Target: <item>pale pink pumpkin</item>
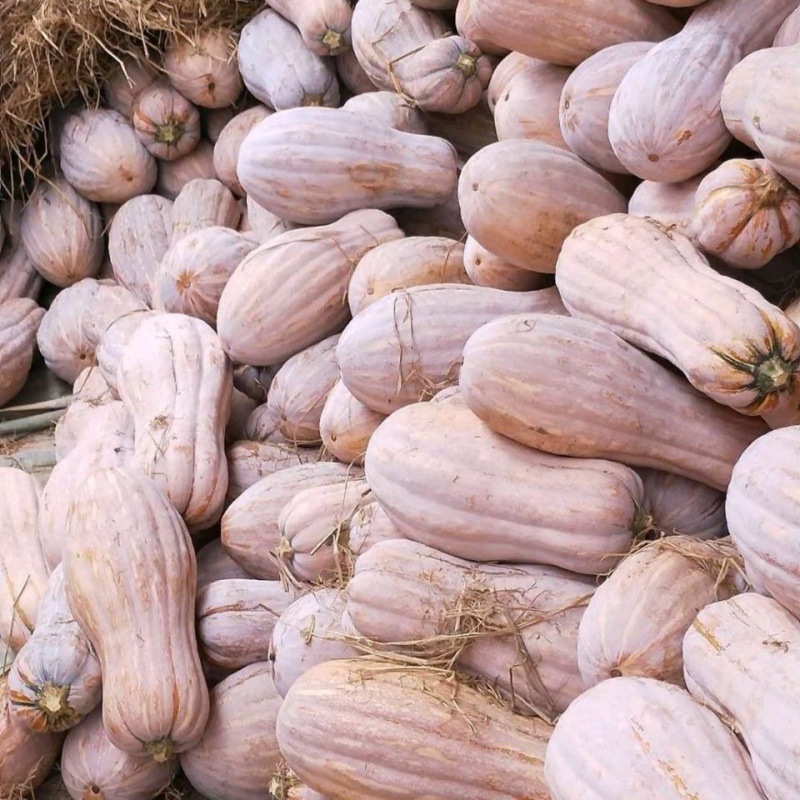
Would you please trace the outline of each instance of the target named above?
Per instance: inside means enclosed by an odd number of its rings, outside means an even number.
[[[0,303],[0,406],[4,405],[20,392],[27,381],[36,348],[37,337],[45,312],[33,300],[26,298],[16,298]]]
[[[130,57],[124,59],[117,65],[104,84],[102,91],[104,100],[107,106],[130,120],[132,119],[134,102],[139,93],[158,79],[156,71],[146,62],[140,61]]]
[[[162,160],[174,160],[190,153],[198,144],[201,134],[199,113],[196,107],[172,87],[159,82],[151,85],[138,94],[133,106],[133,124],[139,138],[153,156]]]
[[[201,140],[197,147],[189,154],[173,161],[158,161],[158,176],[156,184],[156,191],[161,195],[171,200],[175,200],[184,186],[195,179],[216,179],[216,174],[213,163],[213,145],[209,141]]]
[[[231,119],[220,132],[214,146],[214,169],[219,180],[238,196],[244,196],[244,191],[239,182],[236,170],[239,149],[244,139],[253,127],[272,114],[272,110],[263,105],[259,104],[238,114]]]
[[[232,192],[219,181],[215,179],[195,179],[184,185],[175,199],[172,209],[172,229],[171,244],[174,244],[187,234],[211,227],[220,226],[236,230],[240,220],[241,210],[237,201]]]

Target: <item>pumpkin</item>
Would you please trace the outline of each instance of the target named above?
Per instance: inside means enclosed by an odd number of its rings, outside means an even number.
[[[541,142],[526,140],[506,140],[485,147],[467,162],[459,177],[458,196],[464,224],[469,234],[491,252],[515,266],[537,272],[553,272],[560,247],[573,228],[591,218],[626,210],[626,199],[607,181],[573,154]]]
[[[425,112],[461,113],[476,105],[491,76],[491,64],[474,43],[460,36],[451,35],[447,24],[439,14],[415,5],[409,0],[361,0],[354,10],[352,20],[352,47],[372,83],[382,89],[400,93]]]
[[[794,376],[800,353],[800,329],[776,307],[765,301],[761,295],[743,284],[717,274],[683,235],[670,232],[648,220],[620,214],[590,221],[577,228],[565,242],[558,260],[555,283],[570,314],[604,325],[630,343],[661,356],[676,365],[695,387],[718,402],[750,415],[787,411],[796,408],[800,386]],[[708,309],[713,309],[714,326],[708,325]],[[671,321],[667,328],[660,323],[666,315]]]
[[[102,89],[103,100],[109,108],[119,113],[129,120],[133,118],[133,107],[136,97],[146,88],[155,82],[158,77],[156,72],[148,62],[130,57],[126,57],[117,65],[104,83]]]
[[[223,579],[209,583],[198,591],[196,608],[197,632],[202,658],[210,664],[229,670],[234,670],[267,659],[273,627],[281,613],[295,599],[296,593],[285,589],[280,581],[273,581],[249,579]]]
[[[189,154],[173,161],[160,161],[158,165],[158,176],[155,190],[161,195],[171,200],[175,200],[184,186],[194,180],[201,179],[205,180],[216,179],[213,162],[213,145],[205,140],[201,140],[197,147]]]
[[[350,48],[350,26],[353,10],[348,0],[318,0],[297,5],[290,0],[270,0],[269,5],[283,17],[295,25],[299,30],[307,47],[315,54],[321,56],[335,56]]]
[[[561,134],[568,148],[596,168],[624,175],[628,172],[612,149],[608,131],[610,111],[613,97],[624,77],[654,46],[652,42],[624,42],[604,49],[588,58],[568,76],[560,96],[559,115]]]
[[[280,696],[284,697],[297,679],[314,666],[331,660],[354,658],[361,654],[359,650],[347,640],[356,634],[351,625],[343,619],[347,599],[341,589],[322,587],[314,590],[296,600],[284,610],[273,629],[271,647],[271,655],[275,688]]]
[[[467,236],[463,253],[464,268],[470,280],[475,286],[512,291],[526,292],[544,288],[552,284],[551,276],[521,269],[499,258],[480,245],[473,237]]]
[[[578,641],[578,662],[585,687],[589,688],[607,679],[622,676],[652,678],[683,686],[682,638],[692,625],[698,612],[710,603],[733,596],[741,591],[740,560],[730,539],[719,542],[701,542],[682,535],[649,543],[626,558],[594,593],[580,622]]]
[[[100,664],[86,637],[74,620],[67,604],[62,567],[57,567],[52,573],[38,610],[36,630],[20,650],[9,674],[8,681],[10,712],[16,722],[36,732],[65,730],[74,726],[101,702],[101,681]]]
[[[8,235],[5,246],[0,253],[0,303],[20,298],[37,299],[42,283],[42,277],[31,261],[24,246],[19,240],[15,241]]]
[[[276,690],[268,663],[258,663],[246,667],[223,680],[210,693],[211,708],[207,727],[199,743],[181,756],[181,767],[193,786],[210,800],[271,800],[270,783],[279,766],[281,757],[276,738],[276,719],[282,699]]]
[[[661,183],[653,181],[642,181],[630,197],[628,213],[638,217],[648,217],[667,229],[683,235],[690,239],[692,243],[697,244],[697,220],[695,214],[695,198],[696,192],[705,175],[704,173],[687,180],[672,184]]]
[[[358,314],[347,327],[339,340],[336,355],[344,384],[357,399],[369,408],[383,414],[390,414],[397,408],[431,397],[437,390],[457,381],[463,348],[470,335],[482,325],[497,317],[528,311],[556,314],[565,313],[555,288],[523,293],[453,284],[434,285],[414,287],[387,295]]]
[[[121,750],[163,762],[194,745],[200,739],[208,717],[208,695],[197,651],[194,624],[196,569],[195,558],[185,524],[155,482],[133,470],[114,468],[91,473],[75,494],[66,521],[64,573],[68,603],[74,617],[99,655],[103,677],[103,722],[111,742]],[[158,670],[151,669],[156,657],[162,662]],[[97,593],[97,585],[104,585],[104,593]],[[125,645],[137,640],[136,649]]]
[[[779,253],[795,245],[800,239],[800,193],[775,171],[771,164],[763,159],[732,159],[725,162],[705,177],[698,187],[695,199],[698,243],[702,249],[734,267],[757,268],[764,266]]]
[[[381,121],[395,129],[409,133],[428,134],[428,127],[425,115],[406,98],[392,91],[376,91],[353,96],[343,104],[342,108],[349,112],[374,121]]]
[[[379,542],[389,540],[404,538],[393,524],[379,503],[374,500],[361,506],[356,513],[350,523],[349,538],[349,548],[354,557],[358,557]]]
[[[245,86],[252,95],[269,107],[278,110],[294,108],[300,106],[328,106],[335,107],[339,105],[339,88],[333,63],[312,52],[306,44],[297,28],[273,9],[265,8],[247,22],[241,32],[238,50],[238,66]]]
[[[363,460],[370,437],[386,416],[370,409],[354,397],[342,380],[338,380],[328,394],[319,421],[320,437],[327,450],[342,462],[363,465]]]
[[[495,44],[484,36],[481,26],[476,23],[472,9],[472,0],[458,0],[455,11],[455,23],[457,32],[463,37],[475,43],[483,53],[498,57],[506,56],[509,52],[508,48]]]
[[[508,84],[519,72],[523,71],[530,62],[535,60],[517,52],[510,52],[500,60],[493,72],[485,94],[489,110],[493,113]],[[466,3],[471,9],[471,0]]]
[[[551,726],[541,720],[519,717],[492,697],[454,679],[445,671],[426,668],[387,668],[385,663],[374,659],[334,660],[311,668],[290,687],[277,716],[277,743],[290,768],[306,785],[330,798],[365,800],[378,797],[407,800],[426,796],[452,800],[475,794],[490,800],[546,800],[549,796],[542,777],[542,764]],[[404,752],[402,766],[395,761],[393,754]]]
[[[197,146],[201,136],[201,121],[198,109],[182,95],[170,86],[157,82],[140,92],[134,102],[132,122],[137,134],[151,155],[161,160],[173,160],[189,153]]]
[[[32,300],[25,298],[16,298],[0,303],[0,407],[6,404],[17,395],[26,383],[30,370],[36,345],[37,331],[45,315],[44,311]]]
[[[269,386],[278,368],[277,366],[259,368],[246,365],[239,365],[234,368],[234,386],[259,403],[264,403],[267,398]]]
[[[192,316],[214,326],[220,297],[228,280],[241,261],[256,247],[256,243],[244,235],[221,225],[197,229],[178,238],[166,252],[157,268],[153,278],[155,307],[161,310]]]
[[[353,316],[383,297],[396,291],[426,284],[469,284],[469,279],[464,269],[463,260],[464,246],[446,237],[424,237],[411,236],[378,245],[361,258],[350,280],[348,288],[348,302]]]
[[[474,25],[480,28],[482,36],[497,46],[554,64],[576,66],[595,53],[615,44],[631,41],[659,41],[677,32],[681,24],[665,9],[637,0],[623,0],[610,5],[602,0],[547,0],[533,4],[520,0],[470,0],[470,10]]]
[[[752,53],[735,65],[728,73],[724,82],[720,100],[720,104],[725,124],[733,136],[753,150],[758,150],[750,130],[751,125],[747,118],[746,105],[762,67],[768,67],[776,57],[774,49],[765,49]]]
[[[65,381],[72,383],[84,368],[95,364],[95,351],[104,332],[114,321],[125,315],[144,308],[143,304],[128,290],[111,281],[100,281],[90,278],[86,278],[61,292],[54,299],[38,327],[37,338],[38,347],[49,369]]]
[[[85,799],[124,798],[128,800],[148,800],[160,794],[171,782],[177,770],[178,762],[176,758],[159,763],[148,756],[134,755],[119,749],[112,743],[103,725],[102,710],[97,710],[70,731],[65,740],[60,766],[60,772],[64,785],[71,797]]]
[[[583,574],[599,574],[612,568],[631,544],[643,495],[641,480],[631,469],[608,461],[561,457],[537,452],[494,433],[456,396],[441,402],[415,404],[395,411],[371,437],[365,460],[366,480],[392,522],[404,536],[460,558],[481,561],[501,561],[554,565]],[[565,497],[577,498],[575,503],[564,502]]]
[[[265,402],[255,408],[251,413],[246,422],[242,438],[256,443],[271,442],[281,443],[286,441],[278,430],[278,413]]]
[[[273,112],[264,105],[258,104],[234,116],[224,127],[214,145],[214,154],[213,158],[214,170],[219,180],[237,196],[243,196],[244,192],[238,179],[236,168],[239,150],[244,139],[252,128],[272,114]]]
[[[266,476],[245,490],[228,508],[223,516],[221,524],[221,538],[223,546],[228,554],[254,577],[274,581],[280,577],[277,566],[269,556],[270,552],[275,550],[280,538],[279,516],[285,505],[297,494],[305,489],[343,483],[356,479],[363,474],[360,469],[333,462],[321,462],[292,466]]]
[[[229,579],[248,579],[252,577],[225,552],[220,539],[216,538],[212,540],[197,552],[197,584],[198,592],[206,586],[214,582]]]
[[[133,421],[122,402],[114,399],[111,390],[107,388],[103,394],[97,397],[85,399],[86,395],[73,400],[66,412],[60,419],[56,428],[55,439],[57,460],[62,460],[77,447],[89,441],[95,442],[120,430],[133,434]],[[97,368],[88,368],[99,375]],[[81,380],[80,375],[76,382]]]
[[[217,318],[218,332],[224,348],[231,358],[239,362],[254,365],[280,364],[288,358],[340,331],[350,317],[346,297],[349,280],[358,261],[371,249],[382,243],[403,237],[403,233],[389,215],[377,210],[365,210],[352,213],[327,226],[289,231],[258,247],[244,259],[229,280],[221,296]]]
[[[231,367],[212,329],[199,320],[179,314],[165,314],[150,318],[139,325],[124,350],[117,377],[118,393],[134,419],[135,440],[134,455],[137,467],[158,484],[192,530],[203,530],[219,520],[227,488],[228,477],[224,446],[224,434],[230,411],[232,387]]]
[[[207,108],[221,108],[233,104],[241,93],[243,86],[234,58],[235,40],[232,32],[219,28],[200,32],[194,40],[176,37],[169,42],[164,57],[164,70],[170,82],[180,94],[196,105]]]
[[[789,14],[781,25],[773,40],[772,47],[777,47],[790,46],[800,44],[800,9],[796,9]]]
[[[547,748],[544,772],[552,800],[600,800],[634,797],[645,787],[652,797],[692,796],[706,800],[764,800],[752,772],[753,766],[747,753],[734,734],[709,710],[693,700],[685,690],[674,685],[644,677],[622,677],[600,683],[579,697],[558,721]],[[715,769],[707,768],[713,761]]]
[[[494,430],[527,446],[560,455],[601,458],[669,471],[722,490],[727,487],[735,463],[749,445],[768,430],[762,419],[746,417],[716,403],[603,326],[569,316],[530,314],[503,317],[486,325],[473,334],[464,347],[460,379],[461,394],[469,409]],[[570,363],[569,392],[564,393],[565,364]],[[679,419],[673,416],[674,408],[681,408]]]
[[[100,371],[109,386],[116,394],[118,368],[125,347],[135,331],[142,322],[161,313],[145,309],[132,311],[119,317],[110,324],[102,334],[95,351],[95,357]]]
[[[561,570],[537,566],[479,565],[453,557],[416,542],[398,540],[379,542],[357,558],[354,573],[347,586],[347,620],[374,645],[408,655],[437,660],[455,659],[458,668],[480,678],[503,695],[517,711],[552,717],[564,710],[583,690],[577,656],[578,625],[594,589],[589,581]]]
[[[146,305],[153,306],[153,280],[159,263],[169,247],[172,235],[172,214],[173,202],[158,195],[141,195],[126,202],[115,215],[109,230],[108,249],[115,279]]]
[[[790,489],[796,473],[794,453],[800,442],[798,427],[790,427],[769,433],[756,441],[743,455],[735,467],[726,502],[726,516],[731,536],[744,559],[748,576],[756,590],[772,596],[793,614],[800,615],[800,570],[797,565],[797,543],[793,533],[800,518],[800,505]]]
[[[799,665],[800,623],[776,601],[753,593],[747,593],[703,608],[686,634],[683,645],[685,683],[696,700],[717,713],[743,739],[752,759],[753,770],[765,796],[771,800],[789,800],[800,792],[800,771],[788,754],[797,748],[798,730],[794,724],[798,712],[794,701]],[[776,738],[774,724],[767,720],[783,720],[790,727],[780,736]]]
[[[285,221],[258,205],[249,195],[246,201],[247,218],[249,225],[259,244],[263,244],[296,227],[293,223]]]
[[[378,91],[378,87],[374,85],[361,65],[351,48],[339,54],[335,58],[337,76],[346,89],[354,95]]]
[[[559,104],[563,88],[570,75],[570,69],[529,58],[519,71],[507,83],[494,108],[494,118],[498,140],[513,139],[530,139],[543,142],[564,149],[570,149],[562,135],[559,120]]]
[[[84,435],[93,435],[94,426],[91,421],[96,411],[113,402],[118,402],[109,385],[98,368],[91,366],[85,368],[77,377],[72,388],[72,400],[56,424],[54,435],[57,458],[62,458],[71,450]]]
[[[627,71],[614,95],[609,114],[608,135],[613,151],[626,169],[643,179],[672,183],[687,180],[712,165],[728,146],[731,138],[725,125],[720,106],[721,90],[728,73],[744,54],[727,34],[715,29],[699,28],[693,31],[687,28],[682,33],[655,46]]]
[[[297,448],[285,443],[282,437],[277,441],[260,442],[243,440],[232,444],[227,450],[227,456],[229,475],[229,485],[226,500],[229,504],[238,497],[247,489],[265,477],[279,471],[314,461],[318,451],[308,448]]]
[[[157,171],[156,162],[141,142],[131,124],[119,112],[102,109],[85,109],[68,117],[64,124],[59,141],[60,165],[65,179],[85,198],[96,202],[121,203],[135,196],[149,192],[156,183]]]
[[[339,372],[336,360],[336,346],[339,339],[338,334],[309,347],[286,361],[277,372],[270,386],[267,405],[277,417],[277,428],[285,441],[297,445],[311,445],[321,443],[320,419],[327,397],[338,380]]]
[[[427,131],[432,135],[445,139],[453,144],[461,157],[467,159],[489,144],[496,142],[498,138],[493,115],[488,102],[488,92],[484,91],[477,105],[462,114],[438,113],[431,113],[426,116]]]
[[[454,190],[457,178],[455,149],[446,140],[395,130],[378,121],[368,120],[340,109],[297,108],[275,114],[252,130],[240,147],[237,170],[242,187],[260,205],[283,219],[304,224],[329,223],[352,211],[363,208],[388,208],[407,206],[428,208],[445,202]],[[326,203],[318,202],[324,195]]]
[[[241,210],[232,192],[219,181],[215,179],[195,179],[183,186],[175,200],[172,211],[172,244],[188,234],[206,228],[218,226],[226,227],[235,231],[239,223]]]
[[[291,575],[299,580],[318,585],[331,580],[345,580],[350,567],[348,539],[350,521],[361,507],[372,500],[367,482],[353,478],[342,484],[336,483],[326,486],[309,488],[298,493],[283,507],[278,519],[281,537],[274,551],[282,573]]]

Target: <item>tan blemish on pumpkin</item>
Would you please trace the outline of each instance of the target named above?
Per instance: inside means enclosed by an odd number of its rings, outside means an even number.
[[[689,140],[693,135],[692,131],[688,130],[682,130],[676,138],[677,143],[681,144]]]
[[[693,792],[689,792],[688,787],[685,781],[680,775],[672,764],[662,760],[658,760],[657,764],[669,777],[681,800],[700,800],[699,796]]]
[[[696,618],[692,626],[717,652],[721,652],[724,649],[716,638],[711,630],[698,620]]]
[[[427,758],[447,764],[457,765],[458,762],[445,756],[441,751],[433,747],[421,747],[415,749],[414,752],[418,755],[424,758]]]
[[[365,162],[347,168],[347,174],[356,186],[371,191],[383,192],[387,186],[391,186],[396,180],[400,170],[399,166],[392,164],[369,163]]]
[[[658,155],[654,154],[649,154],[647,159],[651,162],[655,163],[659,161],[660,160]]]
[[[176,283],[179,291],[184,292],[191,288],[192,284],[192,273],[188,271],[182,271],[177,278]]]

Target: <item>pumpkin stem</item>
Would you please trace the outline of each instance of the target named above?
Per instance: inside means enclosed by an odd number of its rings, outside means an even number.
[[[753,189],[756,195],[757,209],[777,207],[784,197],[786,190],[785,184],[780,178],[764,175],[754,183]]]
[[[461,71],[465,78],[468,79],[475,75],[477,68],[477,60],[475,57],[462,53],[458,58],[455,65],[458,70]]]
[[[164,763],[170,760],[174,754],[174,742],[168,737],[163,737],[145,744],[145,749],[150,756],[158,763]]]
[[[184,126],[181,120],[175,117],[168,117],[163,123],[155,125],[154,138],[156,142],[164,144],[177,144],[183,135],[184,131]]]
[[[83,800],[104,800],[104,795],[99,786],[92,784],[86,791],[83,796]]]
[[[756,366],[754,373],[754,379],[755,387],[760,394],[769,394],[784,388],[789,382],[795,371],[795,366],[789,363],[779,355],[773,355]]]
[[[304,94],[303,98],[301,102],[301,106],[306,107],[321,107],[323,104],[323,99],[322,95],[318,94]]]
[[[37,693],[36,705],[46,721],[47,730],[58,731],[71,726],[75,719],[75,713],[68,703],[71,686],[67,685],[59,685],[48,681],[43,684]]]
[[[341,32],[331,29],[327,29],[321,40],[324,45],[331,51],[341,50],[343,44],[343,38]]]

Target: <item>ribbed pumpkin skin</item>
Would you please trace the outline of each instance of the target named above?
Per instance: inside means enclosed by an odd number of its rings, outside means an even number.
[[[285,589],[280,581],[273,581],[249,579],[222,579],[208,584],[198,591],[196,609],[198,639],[204,661],[212,665],[230,670],[235,670],[268,658],[273,627],[281,614],[295,599],[296,593]]]
[[[172,235],[172,201],[157,195],[141,195],[126,202],[115,215],[109,230],[108,248],[115,279],[136,297],[148,306],[152,306],[153,298],[152,281],[159,263],[169,247]]]
[[[477,565],[445,554],[416,542],[396,540],[378,543],[356,560],[355,572],[347,587],[347,618],[361,635],[402,653],[433,656],[450,651],[445,638],[476,627],[477,633],[458,656],[457,667],[484,679],[508,699],[519,712],[535,710],[550,718],[563,711],[583,690],[577,657],[578,627],[586,605],[594,589],[589,580],[553,567],[493,565]],[[526,666],[535,665],[536,679],[526,675]]]
[[[398,290],[426,284],[470,284],[469,278],[464,270],[463,259],[464,245],[444,237],[432,237],[409,236],[405,238],[382,244],[368,252],[359,262],[350,280],[348,288],[348,300],[351,312],[354,316],[381,298]]]
[[[97,366],[108,384],[116,393],[118,368],[124,349],[135,331],[142,322],[161,313],[156,311],[142,309],[133,311],[121,316],[110,324],[102,334],[99,342],[95,351]]]
[[[776,601],[756,594],[744,594],[703,608],[686,634],[683,646],[686,684],[694,697],[722,717],[742,738],[752,758],[754,772],[768,800],[790,800],[800,793],[800,770],[791,755],[800,747],[797,706],[795,702],[800,666],[800,623]],[[786,729],[779,732],[775,729],[775,719],[786,724]]]
[[[52,572],[38,610],[36,628],[30,638],[19,651],[8,676],[10,711],[16,723],[36,732],[65,730],[74,726],[100,703],[102,690],[100,664],[87,638],[74,619],[67,604],[63,571],[60,566]]]
[[[596,168],[622,174],[628,173],[613,150],[608,136],[609,116],[613,97],[623,79],[630,69],[644,57],[654,46],[652,42],[626,42],[605,48],[584,61],[567,79],[560,97],[559,111],[560,129],[565,142],[570,150]]]
[[[721,92],[727,73],[745,55],[725,32],[699,29],[693,32],[687,30],[653,48],[627,72],[614,95],[610,110],[608,132],[613,151],[625,168],[640,178],[671,183],[687,180],[713,164],[730,143],[730,134],[725,126],[720,107]]]
[[[245,440],[233,443],[227,450],[227,456],[229,475],[229,485],[226,500],[229,504],[246,490],[263,478],[276,472],[316,460],[318,454],[316,449],[297,448],[287,444],[281,436],[278,441],[257,442]]]
[[[643,181],[634,191],[629,202],[628,214],[639,217],[649,217],[668,229],[683,235],[690,239],[697,246],[697,221],[695,215],[695,195],[698,187],[703,179],[704,173],[682,182],[669,184],[652,181]]]
[[[263,105],[259,104],[238,114],[225,125],[214,145],[214,169],[219,180],[238,196],[244,196],[244,191],[239,182],[236,170],[236,165],[241,144],[252,128],[272,114],[272,110]]]
[[[492,66],[476,44],[460,36],[448,35],[453,32],[439,14],[417,6],[409,0],[362,0],[353,11],[352,26],[353,50],[372,83],[384,90],[396,91],[408,97],[425,112],[461,113],[475,106],[489,82]]]
[[[173,223],[171,243],[174,243],[187,234],[210,227],[220,226],[234,229],[238,226],[241,214],[241,210],[233,193],[218,180],[193,180],[186,184],[175,199],[172,216]]]
[[[97,202],[121,203],[137,195],[150,192],[156,182],[157,164],[137,136],[131,124],[118,112],[104,109],[86,109],[68,117],[62,130],[59,144],[60,166],[66,180],[87,199]]]
[[[135,60],[131,58],[124,58],[122,64],[117,66],[103,85],[102,92],[105,103],[111,109],[118,112],[130,121],[132,117],[133,103],[139,93],[157,80],[157,74],[147,62]]]
[[[244,87],[234,58],[235,40],[232,32],[222,29],[214,29],[198,34],[193,42],[177,36],[167,48],[164,60],[164,69],[172,85],[185,97],[197,106],[214,109],[226,107],[234,103]]]
[[[5,405],[22,389],[28,377],[36,345],[37,332],[45,315],[44,309],[40,308],[35,301],[25,298],[16,298],[0,303],[0,406]]]
[[[79,195],[63,178],[56,178],[51,181],[40,181],[25,208],[22,218],[20,231],[22,242],[33,265],[44,278],[59,287],[69,286],[84,278],[93,276],[99,269],[104,255],[103,222],[97,206]]]
[[[248,579],[252,577],[225,552],[220,539],[214,539],[197,552],[197,582],[198,592],[206,586],[214,582],[229,579]]]
[[[552,284],[552,276],[521,269],[496,256],[477,242],[472,236],[468,236],[464,246],[463,258],[465,270],[473,285],[509,291],[531,291],[544,288]]]
[[[402,96],[392,91],[377,91],[353,96],[342,105],[343,109],[360,117],[383,122],[394,129],[410,133],[427,134],[428,130],[426,115]]]
[[[389,215],[376,209],[350,213],[331,225],[287,232],[259,247],[246,257],[231,277],[221,297],[217,319],[219,336],[227,353],[235,361],[257,366],[277,364],[341,330],[349,318],[346,293],[355,265],[371,249],[382,243],[402,238],[403,234]]]
[[[357,557],[366,552],[378,542],[405,538],[396,528],[378,502],[374,501],[362,506],[351,520],[349,536],[349,546],[353,554]]]
[[[190,153],[197,145],[201,136],[201,122],[199,112],[193,104],[173,88],[162,83],[154,83],[139,94],[133,105],[133,126],[140,140],[154,157],[164,160],[174,160]]]
[[[229,228],[218,226],[199,228],[177,239],[165,253],[154,275],[154,306],[160,310],[192,316],[211,325],[215,324],[219,300],[230,277],[241,262],[257,245],[255,241]]]
[[[625,559],[595,592],[581,620],[578,641],[578,662],[585,687],[589,688],[609,678],[622,676],[652,678],[684,686],[682,650],[683,638],[700,610],[709,604],[737,594],[737,553],[731,541],[707,543],[680,536],[652,542]]]
[[[754,416],[766,412],[795,412],[800,385],[793,372],[800,358],[800,329],[775,306],[765,301],[757,291],[715,272],[684,236],[666,231],[647,220],[621,214],[590,221],[576,229],[565,242],[558,260],[556,283],[567,309],[574,315],[606,326],[630,343],[661,356],[676,365],[698,389],[718,402]],[[713,309],[714,325],[710,325],[709,309]],[[662,324],[664,318],[671,319],[669,328]]]
[[[281,697],[285,696],[292,685],[299,677],[313,667],[331,660],[353,658],[361,654],[356,648],[347,642],[345,637],[354,635],[355,631],[342,617],[345,611],[346,597],[340,589],[322,587],[299,598],[286,608],[275,625],[272,635],[271,650],[275,687]]]
[[[518,267],[538,272],[554,272],[558,252],[564,240],[574,227],[592,218],[626,210],[626,199],[606,180],[573,154],[540,142],[524,140],[506,140],[484,148],[467,162],[459,177],[458,194],[464,224],[469,234],[491,252]]]
[[[800,505],[792,490],[792,485],[798,474],[795,454],[800,442],[800,429],[791,427],[771,432],[754,443],[744,454],[736,465],[726,501],[726,515],[731,536],[744,558],[748,576],[757,590],[773,597],[795,615],[800,615],[800,551],[794,533],[800,520]]]
[[[20,241],[14,240],[8,235],[4,247],[0,253],[0,303],[19,298],[26,298],[35,300],[38,296],[43,279],[29,258],[26,250]]]
[[[104,332],[114,321],[132,312],[144,309],[144,304],[125,288],[111,281],[86,278],[59,293],[53,301],[43,318],[37,332],[37,344],[49,369],[65,381],[73,383],[82,370],[96,362],[95,351]]]
[[[316,666],[299,678],[286,695],[277,720],[278,744],[289,766],[305,784],[333,800],[410,800],[421,797],[454,800],[477,794],[486,800],[547,800],[548,794],[540,772],[551,727],[540,720],[520,717],[489,697],[434,670],[423,668],[408,670],[386,668],[383,662],[372,660],[338,660]],[[393,756],[400,749],[405,754],[401,764]]]
[[[342,380],[352,394],[367,407],[383,414],[389,414],[397,408],[429,398],[440,389],[457,381],[464,344],[475,330],[495,318],[525,311],[559,314],[564,313],[558,294],[553,288],[537,292],[519,293],[463,285],[441,284],[415,287],[385,296],[356,316],[341,335],[336,354]]]
[[[611,798],[648,797],[654,798],[695,797],[705,800],[764,800],[752,773],[752,765],[746,751],[733,734],[712,712],[694,701],[683,688],[651,679],[622,677],[602,682],[576,700],[558,722],[548,745],[544,771],[552,800],[607,800]]]
[[[732,159],[724,163],[704,178],[696,193],[697,236],[700,247],[731,266],[754,269],[764,266],[779,253],[795,245],[800,239],[800,193],[778,174],[768,161],[761,159]]]
[[[776,47],[791,46],[800,43],[800,9],[795,9],[784,21],[775,36],[772,46]]]
[[[241,33],[238,50],[238,64],[244,84],[253,96],[269,107],[279,110],[311,105],[335,107],[339,105],[339,88],[333,63],[313,53],[307,46],[297,28],[272,9],[266,8],[248,20]]]
[[[135,471],[115,468],[92,473],[77,491],[67,518],[64,569],[67,598],[73,615],[99,655],[103,677],[103,720],[108,735],[116,747],[135,754],[148,754],[162,761],[193,746],[202,734],[208,715],[208,694],[197,651],[194,623],[196,563],[186,526],[157,484]],[[99,581],[105,587],[102,597],[96,592]],[[133,650],[127,646],[132,640],[139,643]]]
[[[513,139],[530,139],[543,142],[562,149],[569,150],[561,131],[559,121],[559,103],[563,88],[570,75],[570,69],[530,58],[518,73],[507,84],[494,107],[494,118],[498,140]]]
[[[230,411],[232,384],[231,366],[214,333],[205,323],[183,315],[169,314],[148,319],[138,327],[125,348],[118,372],[118,392],[134,418],[136,466],[162,488],[191,530],[203,530],[219,520],[227,488],[228,476],[224,445],[224,434]]]
[[[184,186],[190,182],[197,179],[209,180],[216,179],[213,163],[213,146],[209,141],[201,140],[197,147],[188,155],[170,162],[161,161],[158,165],[158,177],[155,190],[161,195],[171,200],[175,200]]]
[[[500,561],[555,565],[583,574],[599,574],[612,568],[629,548],[643,491],[641,481],[631,469],[607,461],[567,458],[536,452],[494,433],[455,396],[442,402],[416,404],[397,411],[383,423],[370,440],[365,462],[367,481],[392,522],[404,536],[456,556],[477,561]],[[575,503],[564,503],[564,498],[576,498]]]
[[[680,26],[677,20],[665,9],[637,0],[624,0],[610,5],[602,0],[547,0],[533,4],[520,0],[471,0],[470,9],[476,25],[480,27],[485,37],[495,44],[526,55],[556,64],[576,66],[598,51],[615,44],[630,41],[659,41],[677,32]]]
[[[40,506],[41,491],[38,481],[32,476],[20,469],[5,467],[0,469],[0,585],[0,638],[18,652],[28,639],[36,624],[38,607],[47,587],[49,571],[39,540],[37,520]]]
[[[148,756],[134,755],[119,749],[111,742],[103,726],[102,711],[98,709],[69,732],[65,741],[60,764],[61,777],[71,797],[80,798],[114,798],[118,800],[150,800],[168,786],[175,774],[179,762],[174,758],[162,763],[157,762]]]
[[[298,4],[288,0],[270,0],[269,5],[283,17],[295,25],[299,30],[307,47],[315,54],[321,56],[334,56],[349,49],[350,45],[350,27],[353,11],[348,0],[316,0],[306,3]]]
[[[758,149],[754,141],[747,116],[746,105],[762,66],[769,66],[779,55],[774,48],[766,48],[752,53],[735,65],[729,72],[724,82],[720,101],[721,109],[726,126],[733,136],[753,150]]]
[[[115,419],[124,418],[127,413],[123,404],[117,401],[99,369],[95,367],[87,367],[80,374],[73,385],[73,398],[66,410],[56,424],[54,436],[57,460],[63,458],[85,437],[96,438],[96,420],[105,420],[109,412],[104,410],[106,406],[116,403],[120,403],[116,408],[121,410],[112,412],[112,416],[121,415]],[[104,429],[101,435],[107,434]]]
[[[20,788],[24,787],[30,791],[35,789],[44,781],[57,760],[64,736],[60,733],[51,733],[35,734],[14,722],[9,710],[8,690],[6,677],[0,677],[0,795],[11,798],[20,796]]]
[[[367,446],[371,436],[385,418],[383,414],[373,411],[355,398],[340,378],[329,392],[320,417],[320,436],[326,449],[338,459],[347,464],[351,463],[362,465]]]
[[[273,115],[251,131],[240,148],[237,170],[242,187],[264,208],[289,221],[313,225],[328,223],[362,207],[385,209],[406,206],[428,208],[444,203],[454,191],[457,180],[455,148],[443,139],[397,131],[378,121],[368,120],[339,109],[298,108]]]
[[[281,757],[276,738],[276,717],[282,702],[271,677],[271,665],[266,662],[248,666],[223,680],[211,692],[211,709],[208,725],[200,742],[181,757],[181,766],[193,786],[210,800],[270,800],[273,796],[269,789],[271,779],[278,768]]]
[[[725,495],[721,491],[675,474],[653,469],[638,469],[638,473],[643,482],[645,492],[643,505],[657,530],[668,534],[683,534],[699,540],[715,539],[727,534],[725,514]]]
[[[223,516],[221,524],[221,538],[224,549],[238,563],[256,578],[276,580],[280,577],[277,567],[268,554],[275,549],[280,539],[279,516],[285,505],[297,494],[306,489],[347,482],[363,475],[362,470],[333,462],[322,462],[299,465],[285,469],[263,478],[240,495],[229,507]]]
[[[471,410],[494,430],[532,448],[561,455],[601,458],[670,471],[722,490],[727,487],[735,463],[748,446],[769,429],[760,418],[748,418],[705,397],[681,377],[669,371],[601,325],[567,316],[533,314],[503,317],[477,330],[465,345],[460,376],[461,395]],[[565,379],[565,363],[570,363],[569,377]],[[674,416],[674,408],[682,409],[678,419]]]

